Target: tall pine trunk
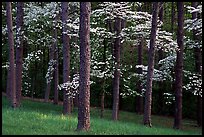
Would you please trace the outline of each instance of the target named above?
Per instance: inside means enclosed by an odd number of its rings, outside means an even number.
[[[163,110],[163,102],[164,104],[163,97],[163,93],[164,89],[163,91],[164,86],[164,82],[163,81],[159,81],[158,83],[159,87],[158,96],[159,94],[158,109],[160,114],[162,114]],[[163,22],[164,9],[162,5],[161,4],[165,4],[166,3],[162,3],[162,1],[160,5],[162,6],[159,11],[158,18],[159,16],[159,20]],[[163,53],[164,55],[163,50],[161,47],[158,51],[158,61],[163,59]],[[160,69],[161,65],[159,64],[158,68]]]
[[[22,65],[23,61],[23,33],[22,35],[23,29],[23,12],[24,14],[23,9],[24,3],[22,2],[17,2],[17,22],[16,26],[17,30],[16,38],[17,36],[16,51],[16,91],[17,103],[17,107],[21,106],[20,105],[21,96],[22,86],[22,75],[23,63]]]
[[[56,26],[57,26],[58,16],[56,16],[55,19],[54,35],[55,42],[54,43],[54,50],[55,48],[54,54],[54,58],[56,61],[56,63],[54,67],[55,68],[54,73],[54,99],[53,103],[56,104],[58,104],[58,95],[59,97],[58,93],[58,89],[59,77],[58,60],[58,43],[57,36],[58,36],[57,34],[58,30]]]
[[[138,81],[136,84],[138,91],[139,94],[141,94],[141,96],[138,96],[137,94],[136,99],[136,113],[141,114],[143,113],[143,108],[144,108],[143,104],[144,106],[143,99],[144,97],[142,95],[142,82],[143,81],[139,80]],[[143,63],[143,48],[144,44],[144,40],[143,36],[140,40],[140,43],[137,48],[137,65],[142,65]],[[143,70],[142,72],[142,68],[137,68],[136,71],[138,74],[142,74]],[[138,7],[138,11],[140,11],[143,9],[140,7]]]
[[[194,51],[195,63],[195,69],[196,73],[201,74],[201,50],[199,47],[194,47]],[[202,126],[202,97],[198,95],[197,100],[197,123],[199,127]],[[193,30],[193,40],[197,41],[199,40],[197,36],[196,37],[196,32],[197,31]],[[192,19],[196,19],[198,17],[197,12],[193,12],[192,15]],[[192,2],[192,7],[195,7],[196,9],[198,2]]]
[[[137,62],[137,65],[142,65],[143,63],[143,53],[142,49],[143,51],[144,42],[144,38],[141,38],[140,44],[139,44],[137,48],[138,48],[138,55],[137,60],[138,58]],[[142,114],[143,112],[143,96],[138,96],[137,94],[136,99],[136,111],[138,114]],[[140,79],[137,83],[137,86],[139,94],[142,94],[142,83]],[[142,68],[137,68],[137,72],[138,74],[142,74]]]
[[[183,81],[182,83],[183,67],[183,55],[184,47],[183,43],[184,43],[183,39],[184,35],[184,28],[183,30],[184,24],[184,3],[182,2],[177,2],[178,16],[178,20],[177,37],[178,48],[177,55],[175,69],[175,103],[175,113],[174,126],[172,126],[176,129],[181,129],[182,127],[182,87]]]
[[[6,93],[7,99],[11,100],[9,99],[11,99],[10,86],[9,81],[10,83],[10,67],[8,67],[7,74],[7,80],[6,89]],[[9,57],[10,59],[10,56]],[[9,66],[10,66],[10,65],[9,64]]]
[[[8,36],[9,52],[9,67],[10,71],[9,69],[10,74],[8,74],[9,76],[9,80],[8,84],[9,88],[7,89],[9,89],[8,93],[10,93],[11,102],[11,106],[14,108],[18,107],[17,106],[16,91],[16,80],[15,69],[15,65],[14,48],[14,41],[13,30],[12,26],[13,28],[12,17],[12,9],[11,2],[6,2],[6,12],[7,20]]]
[[[104,105],[105,91],[105,83],[106,85],[105,78],[105,74],[104,72],[104,76],[102,80],[102,84],[101,99],[101,113],[100,117],[103,118],[104,112]],[[103,67],[102,69],[104,70],[102,71],[105,72],[106,66],[106,45],[105,38],[103,42],[104,42],[103,46],[104,44],[103,57],[103,64],[104,62]]]
[[[148,65],[147,80],[145,96],[145,100],[144,115],[144,120],[143,118],[144,125],[149,125],[150,127],[152,126],[151,121],[151,112],[152,96],[152,82],[154,67],[154,53],[156,36],[157,28],[157,20],[159,9],[159,2],[154,2],[153,4],[152,23],[150,39],[150,45],[148,53]]]
[[[120,50],[121,46],[120,42],[120,38],[116,38],[114,44],[114,55],[115,63],[114,70],[115,68],[114,72],[113,87],[113,102],[112,119],[114,120],[118,120],[119,103],[119,93],[120,77]],[[114,28],[116,32],[116,35],[119,36],[121,29],[121,20],[120,18],[116,18],[115,21]]]
[[[91,55],[90,42],[90,19],[91,7],[91,3],[89,2],[80,2],[80,24],[79,28],[80,46],[80,65],[79,84],[79,98],[78,115],[78,119],[77,130],[86,130],[86,131],[90,129],[90,59]]]
[[[52,80],[48,81],[46,82],[48,82],[47,85],[45,93],[45,100],[43,101],[48,102],[49,100],[50,92],[51,88],[51,84]],[[54,51],[55,49],[54,44],[56,43],[52,43],[51,47],[50,48],[49,60],[55,60],[54,59]],[[53,74],[54,73],[50,74],[53,75]],[[51,77],[50,75],[49,77]],[[50,62],[51,61],[49,61],[49,62]],[[49,67],[49,66],[48,65],[48,67]]]
[[[70,50],[69,37],[67,33],[68,27],[67,28],[66,23],[68,19],[68,2],[63,2],[61,3],[62,9],[62,30],[63,46],[63,83],[70,82]],[[70,99],[67,95],[68,92],[71,92],[64,89],[63,90],[63,114],[70,114],[71,112],[71,101]]]

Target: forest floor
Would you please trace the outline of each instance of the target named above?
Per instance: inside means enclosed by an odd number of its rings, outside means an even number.
[[[2,135],[29,135],[33,134],[42,135],[76,135],[122,135],[180,135],[202,135],[202,128],[196,127],[196,121],[184,119],[183,122],[183,130],[176,130],[172,128],[173,124],[173,118],[161,116],[152,115],[152,121],[153,127],[151,128],[147,127],[142,124],[143,115],[138,115],[134,113],[130,112],[120,111],[119,116],[119,120],[115,121],[111,120],[111,110],[105,108],[104,114],[104,118],[100,118],[100,109],[96,108],[91,108],[91,127],[90,131],[86,132],[79,132],[75,131],[77,126],[77,108],[74,108],[73,113],[67,116],[62,115],[62,102],[59,103],[59,105],[53,105],[52,100],[49,101],[49,103],[45,103],[43,99],[34,99],[27,97],[23,97],[22,104],[20,108],[15,110],[11,108],[9,103],[3,92],[2,95]]]

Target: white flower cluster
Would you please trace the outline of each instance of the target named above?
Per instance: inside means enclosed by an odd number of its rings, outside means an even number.
[[[162,49],[163,51],[169,54],[170,53],[175,53],[178,49],[177,41],[173,40],[173,34],[169,32],[162,30],[159,28],[158,27],[158,32],[156,38],[155,44],[156,46],[156,50]]]
[[[43,17],[47,17],[53,19],[54,19],[54,18],[58,13],[59,15],[60,10],[60,6],[59,3],[55,2],[50,2],[46,4],[42,7],[35,4],[35,2],[28,2],[30,3],[25,3],[24,12],[25,12],[24,21],[25,25],[27,25],[34,21],[36,21],[36,22],[42,18]]]
[[[176,56],[178,56],[174,53],[175,54],[172,54],[159,61],[158,64],[161,65],[159,69],[161,71],[165,74],[166,74],[169,80],[172,81],[173,81],[173,79],[171,75],[174,71],[173,69],[175,65],[176,60]]]
[[[101,8],[94,11],[95,14],[95,12],[97,13],[96,16],[98,15],[98,17],[104,15],[105,15],[105,17],[104,21],[111,19],[112,20],[116,18],[116,17],[123,18],[121,19],[127,18],[128,12],[129,10],[130,12],[130,7],[129,2],[103,2],[100,4],[99,5]]]
[[[163,81],[167,80],[171,78],[169,74],[163,71],[159,70],[158,70],[154,68],[153,73],[153,81]],[[136,65],[136,68],[142,68],[142,72],[144,73],[140,74],[133,74],[138,77],[142,77],[142,79],[146,79],[147,78],[148,66],[140,65]]]
[[[27,95],[30,91],[31,83],[30,84],[31,79],[28,75],[29,69],[30,64],[35,61],[35,60],[40,61],[40,55],[41,55],[44,53],[40,50],[36,51],[36,52],[34,51],[28,54],[28,55],[25,59],[24,57],[23,67],[23,71],[22,75],[23,83],[22,81],[23,85],[23,89]]]
[[[169,93],[163,93],[165,104],[169,105],[173,103],[175,100],[175,96],[173,94]]]
[[[185,37],[184,40],[184,45],[186,45],[186,48],[192,49],[195,48],[200,48],[202,52],[202,39],[201,41],[199,40],[192,40],[188,37]]]
[[[24,10],[24,24],[28,35],[26,35],[27,43],[30,45],[49,46],[48,47],[52,44],[53,40],[53,38],[50,30],[52,30],[53,26],[56,26],[53,21],[55,17],[55,16],[59,15],[60,9],[60,4],[56,2],[51,2],[47,3],[46,2],[44,6],[37,5],[35,2],[28,2],[30,3],[25,3]],[[42,30],[46,30],[47,31],[42,31]]]
[[[187,79],[188,77],[188,81],[186,85],[183,85],[183,87],[185,90],[190,92],[194,94],[192,95],[198,95],[202,97],[202,76],[199,74],[193,73],[189,71],[184,71],[184,75]]]
[[[19,47],[21,43],[20,44],[21,40],[20,42],[21,38],[26,38],[24,36],[24,32],[21,27],[17,29],[16,34],[17,35],[19,36],[16,38],[16,44],[18,49]]]
[[[94,59],[94,57],[99,57],[101,56],[99,55],[92,56],[91,63],[91,70],[90,75],[94,77],[100,78],[104,78],[104,76],[106,80],[107,78],[111,78],[115,77],[113,75],[114,72],[112,71],[114,70],[110,63],[112,60],[111,55],[109,54],[106,59],[106,62],[99,62],[98,63],[97,58]],[[105,63],[105,68],[103,68],[104,66]]]
[[[5,62],[5,65],[2,65],[2,68],[4,68],[8,69],[9,67],[9,62]]]
[[[202,38],[202,18],[198,19],[200,18],[195,18],[197,19],[189,19],[185,20],[185,27],[183,27],[189,31],[195,30],[196,31],[196,35],[199,36],[199,34]],[[202,16],[202,1],[200,6],[199,4],[196,8],[194,7],[189,6],[185,7],[189,10],[187,11],[191,13],[195,12],[200,13]]]
[[[48,69],[45,77],[46,79],[47,84],[50,83],[53,78],[53,74],[55,69],[54,67],[56,63],[56,60],[51,59],[48,64]]]
[[[70,81],[65,82],[67,83],[59,84],[58,87],[59,90],[65,89],[67,92],[67,94],[66,95],[71,98],[71,97],[74,98],[78,93],[79,95],[79,74],[75,74],[73,75],[73,79],[70,83]]]

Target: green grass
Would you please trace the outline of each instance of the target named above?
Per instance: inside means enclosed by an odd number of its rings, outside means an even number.
[[[151,128],[142,125],[143,116],[128,112],[120,111],[119,115],[120,119],[117,121],[111,121],[111,110],[105,109],[105,114],[103,119],[99,118],[100,110],[96,108],[91,108],[91,127],[90,131],[86,132],[79,132],[75,131],[77,126],[77,109],[74,109],[73,115],[65,116],[62,115],[62,106],[56,105],[49,103],[45,103],[35,102],[28,100],[23,100],[21,108],[14,109],[9,106],[9,103],[6,97],[2,97],[2,134],[5,135],[69,135],[101,135],[137,135],[202,135],[202,129],[194,126],[196,125],[195,121],[189,120],[183,120],[183,130],[176,130],[172,129],[173,122],[173,118],[170,118],[158,116],[152,116],[152,121],[153,127]]]

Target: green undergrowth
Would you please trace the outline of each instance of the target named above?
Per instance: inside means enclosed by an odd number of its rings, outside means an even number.
[[[75,108],[72,114],[67,116],[62,115],[62,105],[54,105],[50,103],[35,102],[30,100],[23,100],[20,108],[14,109],[9,106],[9,103],[6,97],[2,97],[2,134],[5,135],[201,135],[202,133],[201,128],[196,127],[196,122],[191,120],[183,120],[183,130],[176,130],[172,128],[173,122],[173,118],[158,116],[152,116],[152,121],[153,127],[150,128],[143,125],[142,123],[143,115],[139,115],[130,112],[120,111],[119,116],[119,120],[115,121],[111,120],[111,110],[105,109],[104,114],[104,118],[99,118],[100,110],[97,108],[91,108],[91,127],[88,132],[82,131],[76,131],[77,123],[77,109]]]

